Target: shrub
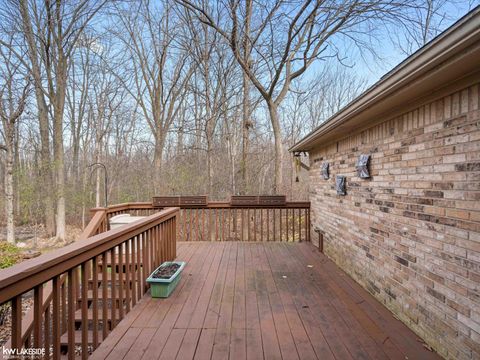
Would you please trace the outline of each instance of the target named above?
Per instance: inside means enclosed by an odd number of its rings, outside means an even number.
[[[0,241],[0,270],[11,266],[20,261],[21,258],[20,251],[16,246],[5,241]],[[9,303],[5,303],[0,305],[0,327],[3,323],[8,315],[10,307]]]
[[[16,247],[16,246],[5,241],[0,241],[0,269],[3,269],[11,266],[18,262],[21,258],[20,251],[20,249]]]

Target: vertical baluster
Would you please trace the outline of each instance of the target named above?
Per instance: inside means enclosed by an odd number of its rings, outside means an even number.
[[[143,294],[143,287],[144,289],[143,281],[144,281],[143,277],[141,273],[141,236],[143,235],[140,235],[136,237],[136,257],[137,255],[136,262],[137,282],[137,299],[141,298]]]
[[[183,231],[182,232],[182,241],[187,241],[186,230],[186,209],[182,209],[184,210],[181,210],[181,223]]]
[[[194,240],[192,233],[193,233],[192,228],[192,218],[193,214],[192,213],[192,209],[187,210],[189,211],[189,238],[191,241],[195,241]]]
[[[125,241],[125,269],[126,285],[125,290],[126,288],[125,296],[126,308],[126,312],[127,314],[130,310],[130,286],[131,282],[130,271],[130,263],[129,259],[130,255],[130,240]]]
[[[164,261],[171,261],[171,255],[169,239],[169,235],[170,229],[171,220],[172,219],[168,220],[164,223],[163,236],[162,241],[164,246],[165,252],[164,257]],[[200,221],[201,215],[200,211],[198,211],[198,220]],[[200,227],[200,222],[199,224]]]
[[[149,275],[149,273],[147,273],[147,269],[145,259],[146,261],[146,241],[147,231],[146,231],[144,232],[143,232],[140,238],[142,251],[141,254],[141,262],[142,272],[142,295],[146,292],[147,288],[146,279]]]
[[[244,208],[240,209],[240,214],[241,212],[240,219],[240,223],[241,221],[240,228],[240,237],[241,235],[240,241],[244,241]]]
[[[67,282],[68,288],[68,321],[67,328],[68,350],[68,359],[72,360],[75,356],[75,312],[76,308],[75,289],[76,284],[75,283],[76,276],[75,275],[76,270],[71,268],[68,272]],[[86,299],[83,300],[86,301]]]
[[[73,284],[74,282],[75,288],[75,303],[76,301],[75,309],[79,309],[79,300],[81,295],[80,290],[80,268],[78,267],[76,267],[74,272],[74,276],[75,278]]]
[[[310,234],[311,228],[310,212],[310,208],[308,208],[307,211],[307,241],[310,242],[311,242]]]
[[[169,238],[171,219],[168,219],[164,224],[164,236],[163,240],[165,251],[165,261],[171,261],[171,252]],[[199,225],[199,229],[198,233],[200,234],[200,229],[201,223],[200,225],[201,214],[199,210],[198,212]],[[201,240],[201,238],[198,239]]]
[[[161,264],[165,261],[166,261],[167,256],[166,254],[166,250],[165,243],[166,245],[165,238],[165,226],[166,226],[165,222],[161,222],[163,223],[159,224],[159,237],[160,255],[160,259],[159,264]],[[196,211],[194,216],[196,217]],[[196,229],[194,232],[196,233]]]
[[[233,216],[232,218],[233,211],[230,207],[226,209],[227,219],[227,227],[226,229],[227,233],[226,238],[228,241],[232,240]]]
[[[200,215],[200,210],[198,209],[195,210],[196,224],[196,240],[199,241],[201,240],[200,231],[200,223],[199,219]]]
[[[149,276],[151,272],[150,253],[150,244],[151,234],[150,230],[147,230],[144,235],[144,240],[143,238],[145,249],[145,256],[143,264],[145,268],[145,272],[147,276]],[[145,285],[148,286],[148,284]]]
[[[279,241],[282,242],[283,240],[283,221],[282,217],[283,209],[280,208],[279,211],[279,227],[280,225],[279,233],[280,231],[279,237]]]
[[[213,210],[213,214],[215,226],[215,236],[214,241],[218,241],[218,210],[216,209]]]
[[[173,251],[172,255],[172,259],[175,259],[176,257],[176,240],[175,240],[177,235],[176,232],[176,222],[177,217],[174,217],[172,221],[173,221],[172,229],[173,233],[171,235],[171,239],[170,239],[172,246]]]
[[[66,332],[67,330],[67,317],[68,313],[67,300],[67,287],[66,282],[67,276],[65,273],[61,278],[61,286],[62,304],[61,309],[62,307],[62,326],[61,330],[62,334]]]
[[[22,295],[18,295],[11,300],[11,343],[12,349],[20,349],[23,347],[22,340]]]
[[[33,343],[35,348],[42,348],[42,339],[41,335],[42,327],[43,303],[43,284],[35,287],[34,290],[34,312],[33,335]]]
[[[123,304],[123,299],[124,287],[129,285],[124,279],[124,259],[123,244],[121,244],[117,246],[118,252],[118,269],[119,267],[118,276],[118,294],[119,304]],[[123,306],[119,306],[119,320],[123,319],[124,315],[124,311]]]
[[[227,216],[227,240],[231,240],[231,222],[232,218],[231,216],[232,212],[231,208],[227,208],[226,210]]]
[[[45,354],[45,358],[49,359],[50,357],[50,338],[51,334],[50,327],[50,314],[51,310],[50,305],[48,305],[45,310],[44,315],[44,340]]]
[[[194,229],[195,221],[195,214],[194,209],[189,209],[189,225],[190,229],[189,234],[190,232],[190,237],[191,241],[195,241],[195,227]]]
[[[255,207],[253,210],[253,241],[257,242],[257,210]]]
[[[116,252],[115,248],[110,249],[108,254],[111,260],[110,266],[111,270],[111,281],[110,285],[111,289],[111,325],[112,329],[116,324],[117,304],[120,308],[124,304],[117,302],[117,268],[120,273],[124,269],[118,269],[117,265],[116,256]],[[108,298],[108,292],[104,298],[106,302]]]
[[[99,285],[98,282],[98,258],[96,255],[92,260],[92,277],[93,287],[92,291],[93,295],[93,299],[92,310],[93,314],[92,318],[93,328],[93,349],[97,348],[99,343],[98,336],[98,325],[99,327],[98,320],[98,289]]]
[[[157,231],[156,227],[155,227],[151,229],[152,233],[151,243],[152,247],[152,261],[153,259],[152,266],[152,272],[158,265],[157,266],[158,261],[157,244]]]
[[[176,217],[172,218],[168,221],[168,230],[167,239],[169,250],[169,260],[172,261],[174,260],[173,255],[174,251],[173,248],[173,244],[171,240],[172,235],[174,230],[173,227],[175,223],[175,218]],[[202,210],[202,217],[203,215],[203,208]],[[202,241],[203,239],[203,232],[202,234]]]
[[[246,237],[247,241],[250,241],[250,208],[246,209],[246,225],[247,235]]]
[[[234,239],[237,240],[238,236],[237,231],[237,209],[233,209],[231,214],[232,218],[232,231]]]
[[[157,266],[160,266],[163,260],[163,255],[162,236],[162,231],[163,223],[160,224],[156,226],[157,232],[157,251],[158,259]],[[192,231],[193,233],[195,232],[193,231]]]
[[[295,228],[296,216],[295,212],[295,208],[293,208],[292,211],[292,229],[293,237],[293,241],[295,241],[296,235]]]
[[[272,209],[273,223],[273,241],[276,241],[278,236],[276,226],[277,209],[273,208],[275,209]]]
[[[302,221],[303,223],[304,216],[304,212],[299,207],[298,211],[299,225],[298,223],[299,231],[299,242],[303,241],[302,238],[303,240],[304,227]]]
[[[147,230],[148,235],[147,242],[147,254],[149,266],[149,272],[150,274],[153,270],[154,264],[154,233],[153,228],[151,228]]]
[[[263,214],[263,210],[261,207],[260,212],[260,225],[261,229],[260,234],[261,239],[259,240],[263,242],[264,240],[264,229]]]
[[[289,239],[289,223],[288,219],[289,213],[289,209],[287,208],[285,212],[285,216],[286,230],[286,240],[288,243]]]
[[[223,211],[224,233],[224,240],[227,241],[228,241],[230,237],[229,232],[229,210],[228,208],[224,208]]]
[[[224,241],[224,228],[223,213],[223,209],[218,209],[219,216],[218,214],[219,220],[219,236],[221,241]]]
[[[82,359],[87,359],[88,357],[88,297],[88,288],[87,283],[88,269],[87,271],[88,263],[81,263],[81,285],[82,297],[81,316],[82,320],[81,324],[82,328],[82,338],[81,345],[82,355]]]
[[[170,259],[173,261],[175,258],[175,248],[176,244],[175,241],[173,241],[175,235],[176,229],[175,230],[176,217],[173,217],[170,221],[170,227],[169,236],[168,240],[170,245]],[[203,235],[202,236],[202,240],[204,240]],[[204,210],[201,211],[204,213]]]
[[[267,220],[266,224],[267,228],[267,241],[270,241],[270,225],[269,227],[270,221],[270,209],[267,208],[266,210],[267,216]]]
[[[136,296],[137,292],[136,287],[137,289],[136,276],[137,265],[136,262],[136,251],[135,247],[136,237],[133,237],[130,241],[131,252],[130,253],[130,267],[132,268],[131,275],[131,281],[132,285],[131,290],[131,298],[132,308],[135,306],[136,302]]]
[[[108,284],[107,279],[108,275],[107,268],[107,261],[108,253],[104,252],[101,257],[102,265],[102,336],[104,340],[108,334],[108,326],[109,322],[108,315],[108,301],[107,303],[108,295]],[[112,304],[112,310],[114,305]]]
[[[56,360],[60,358],[60,338],[61,334],[60,327],[60,280],[58,275],[53,278],[53,324],[52,322],[53,329],[53,336],[52,340],[53,344],[53,359]]]
[[[202,212],[202,239],[203,241],[207,240],[205,238],[205,211],[207,210],[203,209],[201,210]]]

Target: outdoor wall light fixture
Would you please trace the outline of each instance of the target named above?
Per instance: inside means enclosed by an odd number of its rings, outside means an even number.
[[[336,178],[336,189],[337,195],[345,196],[346,194],[346,177],[341,175],[337,175]]]
[[[370,157],[370,155],[363,154],[359,156],[356,166],[358,177],[365,179],[366,178],[370,178],[370,175],[368,169],[368,165]]]

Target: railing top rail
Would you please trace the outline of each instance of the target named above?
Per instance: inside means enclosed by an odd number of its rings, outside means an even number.
[[[288,202],[282,205],[269,205],[253,204],[237,205],[233,205],[227,201],[209,201],[207,205],[203,207],[201,206],[191,206],[193,207],[185,206],[180,206],[180,208],[207,208],[205,209],[214,208],[230,208],[235,209],[239,208],[248,209],[248,208],[253,209],[269,208],[273,209],[292,208],[310,208],[310,202]]]
[[[93,217],[82,232],[80,236],[80,239],[85,239],[90,237],[94,235],[104,219],[105,219],[105,211],[101,212],[102,211],[97,211],[99,212],[94,213]]]
[[[310,201],[288,201],[284,204],[280,205],[264,205],[258,204],[232,205],[229,200],[214,201],[210,200],[205,206],[199,205],[178,205],[179,208],[184,209],[199,209],[203,208],[207,209],[228,208],[266,208],[310,208]],[[153,206],[152,202],[132,202],[130,203],[125,203],[112,205],[107,208],[102,207],[96,208],[92,208],[91,212],[95,214],[96,213],[105,211],[107,213],[111,213],[119,211],[128,210],[157,209],[162,209],[162,207]]]
[[[99,234],[35,258],[27,260],[11,267],[0,271],[0,304],[4,303],[12,298],[29,290],[67,271],[129,239],[162,222],[174,217],[180,208],[167,208],[145,218],[123,227]]]
[[[310,201],[289,201],[282,205],[265,205],[257,204],[233,205],[228,201],[224,200],[220,201],[215,201],[209,200],[206,206],[196,205],[179,205],[178,207],[182,209],[220,208],[310,208]],[[152,202],[137,202],[133,203],[126,203],[109,206],[108,208],[94,208],[90,210],[93,212],[98,212],[102,210],[106,210],[109,214],[116,211],[128,210],[155,209],[161,209],[162,207],[153,206]]]

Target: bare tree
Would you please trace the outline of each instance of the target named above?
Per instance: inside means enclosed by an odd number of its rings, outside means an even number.
[[[70,65],[74,50],[86,27],[92,19],[105,4],[107,0],[95,1],[84,0],[76,2],[67,2],[46,0],[41,6],[35,1],[21,0],[9,2],[4,8],[3,17],[9,16],[13,19],[20,19],[19,24],[11,23],[12,28],[19,32],[24,38],[27,56],[25,60],[17,53],[19,59],[29,70],[33,83],[37,104],[42,146],[42,165],[45,182],[46,200],[45,204],[47,229],[51,232],[51,224],[53,216],[52,199],[56,198],[56,237],[61,240],[65,240],[65,175],[63,126],[68,75]],[[49,129],[51,124],[53,131],[53,174],[49,168],[51,164]],[[13,51],[17,52],[17,46],[11,46],[0,39],[0,44],[7,46]],[[55,180],[55,194],[51,192],[52,187],[51,179],[53,175]]]
[[[192,65],[188,60],[188,53],[179,42],[179,25],[171,6],[168,2],[152,3],[146,0],[142,0],[125,9],[118,9],[118,16],[122,25],[121,32],[114,31],[115,35],[122,41],[126,50],[128,65],[126,72],[119,77],[131,79],[131,84],[124,81],[125,87],[138,104],[151,131],[154,139],[154,188],[156,192],[161,193],[162,159],[167,135],[175,121],[181,108],[187,86],[194,69]]]
[[[25,109],[30,84],[28,79],[24,75],[20,73],[21,65],[19,62],[12,59],[13,55],[8,49],[0,47],[0,57],[4,63],[0,68],[0,116],[2,127],[1,134],[3,138],[4,144],[0,144],[0,150],[6,151],[5,172],[5,199],[6,197],[5,209],[7,224],[7,241],[11,243],[15,243],[14,202],[14,162],[15,146],[18,126],[16,125]]]
[[[196,14],[199,21],[215,29],[228,43],[237,61],[252,83],[262,96],[268,109],[275,142],[275,177],[274,192],[282,192],[282,134],[278,108],[285,98],[293,81],[301,76],[316,60],[339,55],[339,48],[331,41],[336,38],[342,41],[350,40],[357,44],[364,44],[364,40],[372,34],[371,26],[375,21],[384,22],[388,19],[395,19],[399,11],[408,3],[378,0],[374,1],[362,1],[354,0],[341,2],[304,0],[292,1],[277,0],[258,3],[234,1],[218,2],[216,7],[211,10],[206,1],[176,0]],[[246,37],[252,50],[252,64],[245,58],[242,47]],[[255,19],[255,24],[250,25],[250,18]]]
[[[445,23],[451,22],[453,18],[446,6],[457,5],[458,1],[446,0],[422,0],[417,7],[411,9],[410,21],[402,26],[403,31],[390,32],[393,39],[393,41],[403,54],[408,56],[431,40],[439,34]]]

